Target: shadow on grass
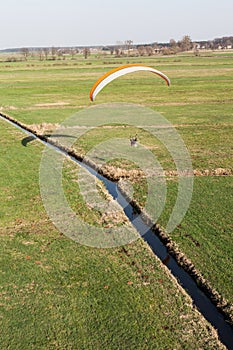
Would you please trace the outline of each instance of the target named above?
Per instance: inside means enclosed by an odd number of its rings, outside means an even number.
[[[53,138],[60,137],[71,138],[75,138],[74,136],[61,134],[46,134],[42,135],[46,138],[50,138],[49,137]],[[21,144],[25,147],[27,147],[27,144],[32,141],[36,139],[36,137],[34,136],[28,136],[26,137],[21,140]]]

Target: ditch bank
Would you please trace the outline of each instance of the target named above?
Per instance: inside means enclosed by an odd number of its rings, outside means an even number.
[[[79,163],[81,166],[85,166],[90,172],[104,182],[109,192],[124,208],[125,214],[132,223],[135,213],[138,217],[136,228],[139,232],[143,226],[143,232],[147,226],[147,232],[142,238],[148,243],[152,250],[168,268],[178,281],[191,297],[194,304],[207,320],[217,329],[220,339],[228,348],[233,350],[233,312],[232,307],[210,284],[195,267],[191,261],[181,252],[176,244],[158,225],[153,223],[150,218],[138,204],[136,201],[130,199],[124,188],[121,184],[121,181],[115,182],[117,180],[105,169],[100,169],[91,161],[87,159],[82,155],[78,154],[74,149],[67,149],[57,142],[51,139],[48,135],[44,135],[31,129],[28,125],[23,124],[11,117],[0,113],[1,118],[20,128],[24,132],[28,133],[29,137],[36,138],[42,141],[46,144],[50,144]]]

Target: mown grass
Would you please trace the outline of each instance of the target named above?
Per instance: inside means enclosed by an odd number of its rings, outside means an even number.
[[[126,58],[102,57],[92,57],[87,60],[79,58],[75,61],[41,62],[34,59],[28,62],[0,63],[0,73],[1,105],[4,112],[27,124],[59,123],[80,109],[90,106],[89,91],[95,80],[108,70],[124,63],[144,63],[161,70],[169,76],[172,82],[171,88],[167,88],[163,82],[147,74],[129,75],[113,82],[98,95],[95,104],[110,102],[122,102],[139,103],[159,112],[175,126],[182,137],[191,156],[193,168],[198,170],[224,168],[232,169],[232,134],[233,116],[232,112],[233,66],[233,53],[211,53],[198,57],[187,54],[174,57]],[[195,177],[192,203],[180,227],[170,234],[184,252],[218,291],[232,304],[232,275],[230,267],[232,263],[232,230],[231,221],[233,205],[232,200],[232,177],[209,177]],[[29,148],[22,148],[18,162],[18,172],[22,176],[12,180],[3,159],[1,167],[3,174],[10,182],[5,188],[9,191],[11,181],[19,184],[19,188],[15,184],[10,195],[4,194],[1,210],[1,221],[5,231],[7,226],[13,236],[16,228],[23,224],[17,223],[22,209],[19,203],[23,203],[26,207],[23,213],[26,217],[25,222],[30,222],[31,214],[26,211],[29,207],[35,219],[33,228],[28,229],[31,235],[40,220],[41,206],[38,192],[33,202],[28,201],[25,189],[32,179],[25,180],[23,175],[31,172],[26,166],[31,160],[21,160],[22,152],[27,153]],[[79,152],[86,152],[94,145],[113,136],[126,137],[135,133],[137,129],[102,129],[98,128],[80,139],[76,147]],[[165,170],[172,169],[174,165],[169,154],[158,142],[140,129],[138,129],[139,141],[155,153]],[[165,227],[174,204],[177,191],[177,183],[170,180],[167,183],[167,203],[164,211],[159,219],[159,224]],[[144,203],[145,189],[139,181],[135,186],[135,195],[139,202]],[[15,137],[14,132],[8,149],[4,151],[8,156],[14,153]],[[54,231],[45,218],[44,230],[49,234]],[[28,145],[36,148],[37,158],[40,154],[37,143],[33,142]],[[2,140],[2,145],[6,143],[5,136]],[[175,343],[167,346],[175,347]],[[26,187],[21,186],[22,181]]]
[[[0,120],[1,157],[0,161],[1,183],[1,216],[0,293],[1,297],[0,308],[0,324],[1,328],[0,341],[1,349],[126,349],[143,349],[192,348],[193,344],[201,348],[220,349],[221,347],[208,325],[193,308],[190,300],[183,294],[174,281],[153,255],[143,241],[139,240],[128,246],[109,249],[96,249],[80,245],[60,234],[49,220],[43,207],[39,192],[39,165],[43,146],[35,141],[24,147],[21,142],[26,135]],[[77,185],[65,176],[67,197],[71,190],[77,190]],[[65,172],[69,173],[70,165]]]
[[[232,294],[232,285],[233,279],[231,266],[233,261],[232,244],[232,233],[233,229],[232,222],[232,214],[233,202],[232,195],[233,185],[232,176],[204,176],[195,178],[192,200],[188,211],[180,225],[170,234],[172,238],[186,254],[207,280],[229,301],[229,305],[233,303]],[[159,220],[161,226],[165,228],[171,213],[171,208],[174,206],[177,194],[177,182],[169,180],[168,185],[169,200],[164,211]]]

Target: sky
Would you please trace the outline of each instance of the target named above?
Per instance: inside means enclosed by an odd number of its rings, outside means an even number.
[[[0,24],[0,49],[20,47],[44,47],[111,45],[131,39],[135,44],[158,42],[167,42],[171,39],[180,40],[185,35],[189,35],[193,41],[198,40],[210,40],[220,36],[233,36],[233,0],[127,0],[2,0],[0,6],[1,19]]]

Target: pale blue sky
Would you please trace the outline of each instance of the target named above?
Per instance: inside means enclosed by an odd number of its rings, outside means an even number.
[[[0,49],[15,47],[48,46],[105,45],[114,44],[118,41],[133,40],[134,43],[167,42],[172,38],[179,41],[185,34],[190,35],[192,40],[204,40],[233,35],[233,0],[134,0],[51,0],[2,0],[0,7],[1,18],[0,23]]]

